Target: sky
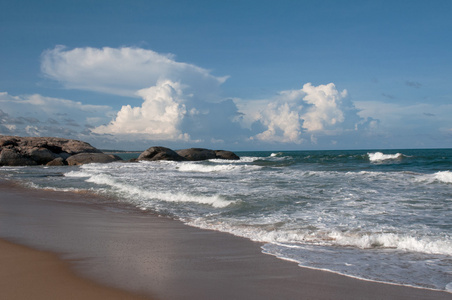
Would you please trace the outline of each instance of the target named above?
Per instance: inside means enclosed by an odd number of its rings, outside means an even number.
[[[350,149],[452,148],[452,0],[335,1],[331,0],[243,0],[239,1],[127,0],[50,0],[0,0],[0,135],[53,136],[83,140],[100,149],[140,150],[159,145],[176,149],[192,147],[233,150],[315,150]]]

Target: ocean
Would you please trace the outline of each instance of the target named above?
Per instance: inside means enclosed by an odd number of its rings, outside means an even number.
[[[154,162],[95,164],[59,167],[0,167],[0,177],[19,180],[32,187],[68,191],[90,191],[115,199],[115,209],[125,206],[178,219],[191,226],[226,232],[262,243],[262,252],[310,268],[325,270],[361,279],[433,289],[452,291],[452,149],[402,150],[235,152],[242,158],[238,161],[212,160],[197,162]],[[117,153],[127,159],[138,154]]]

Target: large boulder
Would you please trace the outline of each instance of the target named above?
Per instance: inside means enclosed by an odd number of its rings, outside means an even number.
[[[0,166],[15,166],[34,165],[38,165],[35,161],[30,158],[25,156],[18,152],[14,149],[4,148],[0,153]]]
[[[23,151],[22,152],[31,159],[35,161],[37,165],[45,164],[61,156],[58,154],[53,152],[46,148],[42,148],[34,147],[32,149],[28,148]]]
[[[80,154],[73,155],[67,158],[66,161],[68,165],[80,165],[92,163],[108,163],[120,160],[123,160],[117,156],[101,153],[78,153]]]
[[[138,158],[139,162],[140,160],[153,161],[162,160],[177,161],[181,161],[186,160],[174,151],[168,148],[159,146],[154,146],[156,147],[151,147],[146,150],[142,153],[140,155]]]
[[[203,148],[191,148],[189,149],[185,149],[176,151],[179,155],[190,161],[198,161],[211,159],[215,159],[216,157],[215,151]]]
[[[53,160],[47,163],[46,166],[63,166],[68,164],[66,160],[61,157],[58,157]]]
[[[240,160],[240,157],[233,152],[229,151],[221,150],[215,150],[215,152],[216,158],[220,159],[231,160]]]

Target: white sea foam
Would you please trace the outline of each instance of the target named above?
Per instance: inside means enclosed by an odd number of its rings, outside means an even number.
[[[373,153],[369,153],[367,154],[369,158],[370,161],[376,163],[374,162],[379,162],[387,160],[401,159],[403,156],[404,155],[400,153],[392,154],[385,154],[381,152],[377,152]]]
[[[204,196],[206,195],[190,195],[192,194],[177,192],[179,193],[153,191],[141,188],[137,186],[120,182],[108,175],[102,174],[92,176],[85,181],[103,185],[107,185],[112,187],[117,192],[129,199],[139,200],[140,204],[140,207],[146,206],[151,201],[181,202],[187,202],[210,205],[219,208],[225,207],[235,202],[223,199],[220,195]]]
[[[226,232],[260,242],[275,243],[294,243],[339,246],[347,246],[356,247],[361,249],[382,248],[399,249],[397,250],[433,254],[452,255],[452,241],[449,239],[438,240],[438,239],[433,240],[427,237],[418,237],[388,233],[355,234],[347,232],[341,232],[335,231],[327,232],[317,231],[317,232],[298,230],[266,230],[255,226],[239,225],[233,225],[229,223],[220,222],[212,223],[207,222],[201,218],[187,222],[189,225],[202,228]]]
[[[448,183],[452,183],[452,172],[450,171],[441,171],[434,174],[435,179],[441,182]]]
[[[448,183],[452,183],[452,172],[450,171],[440,171],[433,174],[430,174],[422,175],[416,178],[416,181],[421,182],[433,183],[435,182]]]
[[[389,248],[407,251],[434,254],[452,255],[452,241],[449,239],[440,240],[437,238],[433,240],[427,237],[416,237],[408,235],[404,235],[391,233],[352,234],[340,232],[335,231],[327,235],[333,240],[335,244],[343,246],[355,246],[362,249],[375,248]]]
[[[184,172],[204,172],[208,173],[213,172],[224,172],[239,171],[247,169],[258,169],[261,167],[257,166],[242,165],[232,164],[210,165],[201,164],[195,163],[183,163],[185,164],[180,164],[177,168],[179,171]]]
[[[92,174],[87,172],[79,171],[72,171],[65,173],[64,176],[67,177],[91,177]]]
[[[262,158],[258,157],[255,157],[247,156],[245,157],[240,157],[240,160],[239,161],[235,161],[238,162],[251,163]]]

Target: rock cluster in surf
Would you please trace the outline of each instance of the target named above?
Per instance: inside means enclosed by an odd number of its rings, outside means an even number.
[[[160,160],[183,161],[198,161],[212,159],[219,159],[236,160],[241,159],[236,154],[230,151],[220,150],[213,150],[202,148],[193,148],[174,151],[170,149],[165,147],[158,146],[149,148],[141,154],[138,158],[138,160],[144,160],[153,161]]]
[[[118,156],[106,154],[85,142],[69,139],[50,137],[29,137],[7,136],[0,136],[0,166],[14,166],[37,165],[48,165],[52,166],[73,165],[79,165],[92,162],[96,162],[103,163],[121,160]]]
[[[78,140],[50,137],[30,137],[4,136],[0,135],[0,166],[16,166],[39,165],[57,166],[70,165],[80,165],[90,163],[107,163],[122,160],[119,156],[104,153],[87,143]],[[240,159],[236,154],[230,151],[218,150],[213,150],[201,148],[193,148],[174,151],[165,147],[158,146],[149,148],[140,155],[137,160],[144,160],[153,161],[160,160],[183,161],[197,161],[211,159],[221,159],[236,160]]]

